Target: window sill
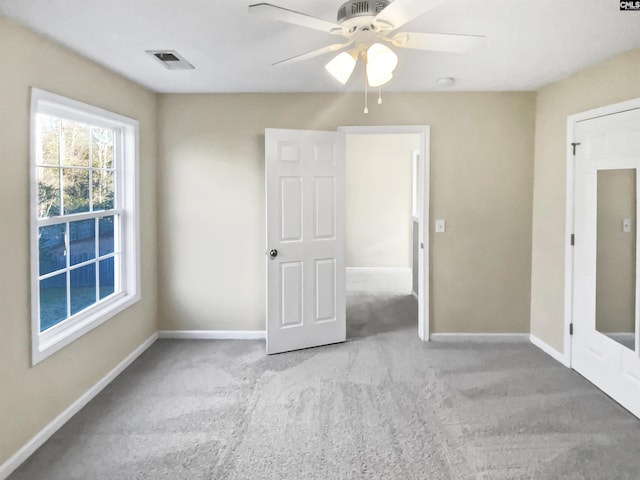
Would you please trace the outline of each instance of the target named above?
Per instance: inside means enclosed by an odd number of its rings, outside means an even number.
[[[136,303],[141,299],[139,294],[130,294],[122,293],[103,305],[97,306],[76,319],[70,319],[71,323],[64,325],[66,321],[61,323],[60,328],[55,333],[47,331],[41,333],[34,337],[32,348],[32,366],[34,366],[79,338]]]

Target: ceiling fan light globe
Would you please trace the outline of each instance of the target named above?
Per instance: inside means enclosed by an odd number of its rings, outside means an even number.
[[[352,55],[347,52],[342,52],[333,58],[330,62],[325,65],[325,69],[337,80],[342,84],[346,84],[352,74],[356,64],[356,60]]]
[[[367,49],[367,65],[370,65],[377,70],[392,72],[396,67],[398,63],[398,56],[388,47],[380,43],[374,43]]]
[[[368,83],[370,87],[379,87],[387,83],[392,79],[393,75],[391,71],[387,70],[371,68],[367,64],[367,77]]]

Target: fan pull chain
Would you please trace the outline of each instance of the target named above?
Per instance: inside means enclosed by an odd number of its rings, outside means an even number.
[[[381,87],[379,87],[378,90],[378,99],[377,104],[380,105],[382,104]]]
[[[365,82],[365,86],[364,91],[365,95],[364,102],[364,113],[365,115],[369,113],[368,106],[368,80],[367,75],[365,69],[365,76],[364,74]]]

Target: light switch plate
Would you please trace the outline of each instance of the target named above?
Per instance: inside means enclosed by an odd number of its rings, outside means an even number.
[[[435,233],[444,233],[445,231],[445,220],[443,219],[436,219],[435,222]]]
[[[626,218],[624,219],[623,220],[623,232],[625,233],[629,233],[631,232],[632,226],[631,219],[627,218]]]

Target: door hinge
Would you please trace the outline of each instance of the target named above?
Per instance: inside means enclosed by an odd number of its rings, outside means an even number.
[[[575,234],[571,234],[570,239],[570,245],[573,246],[575,245]]]
[[[571,144],[573,151],[573,156],[577,155],[576,154],[576,147],[582,144],[578,142],[576,142],[571,143]]]
[[[570,323],[569,332],[570,335],[573,335],[574,333],[573,323]]]

